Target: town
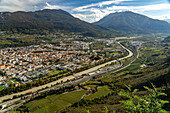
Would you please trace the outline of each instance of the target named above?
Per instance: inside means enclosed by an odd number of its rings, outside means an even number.
[[[42,78],[48,76],[48,77],[59,73],[62,71],[67,72],[71,72],[77,69],[83,68],[83,67],[91,65],[95,65],[97,63],[102,62],[109,58],[113,57],[117,57],[125,54],[126,52],[123,48],[112,39],[104,40],[106,39],[92,39],[94,40],[89,42],[87,41],[80,41],[80,39],[66,38],[61,40],[55,44],[46,44],[34,45],[23,47],[18,47],[1,49],[0,52],[0,70],[5,74],[0,76],[0,85],[3,87],[8,87],[11,83],[15,85],[16,86],[30,82],[32,82],[38,78]]]

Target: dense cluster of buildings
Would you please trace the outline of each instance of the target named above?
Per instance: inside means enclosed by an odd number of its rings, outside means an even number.
[[[60,41],[60,43],[56,45],[51,44],[47,44],[35,45],[24,47],[9,48],[1,49],[0,52],[0,71],[4,72],[6,76],[0,76],[0,85],[7,86],[7,84],[3,82],[8,78],[9,79],[10,79],[14,78],[21,82],[19,83],[23,83],[30,82],[35,78],[43,76],[49,72],[49,70],[54,70],[59,68],[61,69],[65,69],[73,71],[74,70],[78,68],[80,68],[87,65],[94,64],[97,62],[103,61],[106,58],[104,52],[114,52],[113,47],[115,46],[110,47],[107,49],[100,50],[100,48],[98,48],[94,50],[90,50],[90,45],[95,43],[96,42],[100,41],[105,43],[104,47],[110,44],[113,44],[114,42],[113,40],[109,40],[97,39],[93,42],[89,42],[77,41],[74,40],[68,43],[69,42]],[[90,58],[93,56],[93,57],[97,56],[101,58],[98,59],[94,59]],[[115,51],[123,51],[123,49],[119,48],[120,49],[115,49]]]

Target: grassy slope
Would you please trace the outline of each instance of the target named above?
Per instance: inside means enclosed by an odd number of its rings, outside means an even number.
[[[112,92],[111,88],[110,90],[108,86],[103,86],[105,87],[99,87],[97,92],[93,93],[95,94],[90,94],[90,95],[85,97],[84,99],[91,100],[96,99],[94,98],[99,98],[103,96],[108,94],[108,93]]]
[[[57,111],[57,112],[64,108],[65,108],[74,103],[80,100],[83,95],[87,93],[87,91],[83,90],[79,91],[77,91],[63,94],[59,95],[52,95],[47,97],[43,99],[37,100],[35,100],[26,104],[27,108],[28,106],[30,110],[32,113],[44,113],[46,112],[51,113]]]

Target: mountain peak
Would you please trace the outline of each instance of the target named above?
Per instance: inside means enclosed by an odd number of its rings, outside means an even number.
[[[62,12],[66,12],[64,10],[60,9],[42,9],[44,10],[39,10],[35,12],[59,12],[57,11]]]
[[[167,23],[167,22],[159,20],[156,20],[143,15],[139,14],[129,11],[124,11],[126,12],[120,12],[112,13],[106,16],[97,22],[93,23],[95,24],[103,26],[108,28],[113,29],[120,31],[128,32],[138,34],[158,33],[166,33],[170,31],[170,24]]]
[[[39,10],[34,12],[48,13],[57,13],[69,15],[71,16],[72,15],[67,12],[61,9],[42,9],[44,10]]]
[[[116,16],[121,15],[133,15],[138,16],[136,15],[146,17],[148,17],[143,15],[130,11],[122,11],[124,12],[119,12],[111,13],[107,16],[113,16],[118,15]]]
[[[120,12],[115,12],[120,14],[123,13],[135,13],[131,11],[124,11]]]

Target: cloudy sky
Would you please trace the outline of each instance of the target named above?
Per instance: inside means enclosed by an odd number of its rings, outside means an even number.
[[[143,14],[156,19],[170,19],[170,2],[167,1],[169,0],[0,0],[0,11],[13,11],[11,12],[18,11],[32,11],[44,9],[62,9],[67,11],[72,14],[72,15],[85,21],[92,22],[94,22],[111,13],[125,11],[132,11],[138,13]]]

